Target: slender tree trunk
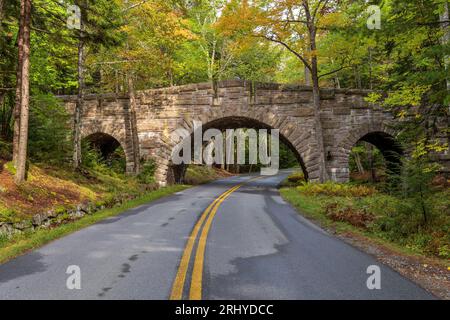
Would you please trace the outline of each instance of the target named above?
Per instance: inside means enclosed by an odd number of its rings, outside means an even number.
[[[369,48],[369,89],[372,90],[373,90],[373,84],[372,75],[373,71],[372,60],[372,50],[373,49]]]
[[[309,69],[305,65],[304,69],[305,79],[305,84],[306,86],[310,86],[311,84],[311,74]]]
[[[6,92],[0,92],[0,106],[3,105],[4,99],[5,95],[6,97]]]
[[[376,173],[376,169],[374,166],[374,148],[372,144],[368,143],[366,143],[367,148],[367,152],[369,168],[371,175],[371,180],[372,182],[376,182],[377,178]]]
[[[7,113],[6,106],[4,109],[3,105],[5,97],[6,96],[8,91],[3,91],[1,92],[0,93],[0,107],[3,115],[1,116],[2,122],[1,124],[0,122],[0,138],[4,137],[6,141],[6,139],[8,130],[7,130],[10,118],[7,116],[8,112]],[[0,33],[1,35],[3,30],[4,8],[4,0],[0,0]],[[8,83],[8,76],[3,76],[2,79],[1,83],[4,84]]]
[[[361,89],[362,87],[361,79],[359,69],[359,67],[355,67],[354,70],[355,81],[355,85],[357,89]]]
[[[338,73],[337,72],[334,79],[335,83],[335,88],[339,89],[341,88],[340,81]]]
[[[79,40],[78,47],[78,93],[74,115],[73,132],[73,167],[76,171],[80,168],[82,159],[81,144],[82,117],[83,113],[84,101],[84,75],[85,53],[85,45],[83,19],[83,15],[81,15],[80,22]]]
[[[13,165],[17,168],[18,155],[19,151],[20,131],[20,115],[22,95],[21,92],[22,87],[21,82],[22,76],[23,54],[24,35],[25,17],[25,7],[21,2],[20,15],[19,29],[18,38],[18,60],[16,78],[16,86],[15,103],[13,111],[14,124],[13,133]]]
[[[443,5],[443,12],[440,17],[441,26],[444,31],[444,35],[442,38],[442,43],[445,45],[449,43],[450,39],[450,30],[449,25],[450,27],[449,18],[449,12],[448,1],[445,1]],[[448,68],[450,60],[448,55],[444,57],[445,67]],[[447,79],[447,90],[450,91],[450,79]]]
[[[318,72],[318,65],[317,56],[314,54],[311,59],[311,74],[313,86],[313,93],[314,115],[315,132],[316,134],[317,149],[319,154],[318,163],[319,161],[319,181],[322,183],[329,180],[326,165],[322,126],[320,116],[321,102],[319,81]],[[310,40],[311,52],[316,52],[316,31],[314,26],[311,23],[309,27],[310,35]]]
[[[0,0],[0,32],[2,31],[3,27],[2,23],[4,16],[4,0]]]
[[[355,163],[357,167],[358,172],[361,174],[363,174],[365,171],[363,165],[362,165],[360,157],[358,153],[354,153],[354,157]]]
[[[23,49],[21,65],[20,64],[21,72],[21,88],[20,92],[21,97],[20,102],[20,137],[18,147],[17,161],[15,181],[18,184],[22,183],[26,177],[26,166],[27,156],[28,134],[29,106],[29,94],[30,90],[29,85],[30,57],[31,7],[31,0],[21,0],[21,7],[23,6],[24,18],[20,20],[23,22]]]
[[[115,70],[115,93],[118,94],[119,94],[119,79],[118,72],[119,71]]]
[[[7,125],[8,123],[6,117],[7,119],[7,115],[6,108],[3,108],[4,96],[5,98],[6,92],[0,92],[0,108],[1,112],[0,119],[2,119],[2,121],[0,124],[0,139],[4,138],[6,141],[7,133]]]
[[[134,173],[139,175],[140,169],[140,157],[139,142],[137,126],[136,107],[136,99],[135,94],[133,77],[131,73],[127,74],[128,86],[128,91],[130,103],[130,124],[132,139],[133,160],[134,162]]]

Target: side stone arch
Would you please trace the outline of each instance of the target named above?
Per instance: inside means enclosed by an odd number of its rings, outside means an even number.
[[[365,141],[377,146],[386,158],[392,157],[389,152],[394,151],[399,154],[403,153],[401,146],[396,142],[397,133],[394,129],[390,127],[388,123],[382,123],[379,122],[375,123],[365,124],[352,128],[342,140],[340,140],[334,149],[329,150],[327,157],[331,158],[328,162],[328,169],[331,179],[338,182],[345,182],[349,181],[350,177],[349,162],[352,149],[359,141]]]
[[[133,158],[133,154],[130,146],[126,142],[126,136],[125,132],[123,128],[111,128],[110,126],[94,125],[87,125],[82,127],[82,134],[81,136],[83,140],[97,134],[104,134],[110,136],[116,140],[120,145],[123,149],[125,154],[126,160],[126,173],[130,174],[133,173],[134,165]]]

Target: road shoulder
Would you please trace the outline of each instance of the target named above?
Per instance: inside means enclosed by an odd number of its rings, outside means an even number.
[[[279,191],[283,198],[295,208],[299,214],[341,240],[374,257],[379,261],[396,271],[403,276],[416,283],[440,299],[450,300],[450,273],[446,264],[440,260],[415,254],[407,253],[396,245],[387,242],[377,238],[368,236],[358,229],[348,226],[341,228],[335,224],[325,220],[327,217],[318,218],[317,214],[313,214],[308,207],[302,206],[292,198],[288,188],[284,188]]]
[[[189,187],[184,185],[174,185],[149,192],[133,200],[125,202],[119,206],[102,210],[74,221],[69,222],[49,229],[39,229],[33,232],[14,236],[0,248],[0,264],[3,264],[13,259],[26,253],[41,247],[53,241],[61,238],[92,225],[105,219],[119,215],[129,210],[171,195],[177,192],[183,191]]]

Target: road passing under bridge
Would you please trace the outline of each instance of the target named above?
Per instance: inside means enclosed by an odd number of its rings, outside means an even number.
[[[184,191],[105,220],[54,242],[0,266],[0,299],[293,299],[433,299],[432,295],[368,255],[339,240],[303,218],[280,197],[277,186],[287,175],[286,171],[272,177],[243,176],[228,178]],[[367,283],[369,266],[380,266],[381,289],[368,290]],[[81,288],[77,289],[73,276],[78,273],[67,274],[69,266],[79,271]]]

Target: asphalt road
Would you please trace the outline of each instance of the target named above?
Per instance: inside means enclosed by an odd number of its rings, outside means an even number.
[[[171,298],[232,299],[433,299],[429,293],[389,268],[382,265],[373,258],[332,236],[304,219],[280,197],[276,187],[287,176],[286,171],[277,176],[253,180],[254,177],[235,177],[190,189],[129,211],[119,216],[110,218],[52,243],[0,266],[0,299],[167,299]],[[366,283],[368,276],[367,267],[376,264],[381,268],[381,290],[368,290]],[[68,277],[67,268],[73,265],[79,266],[81,273],[81,289],[69,290],[66,285]]]

